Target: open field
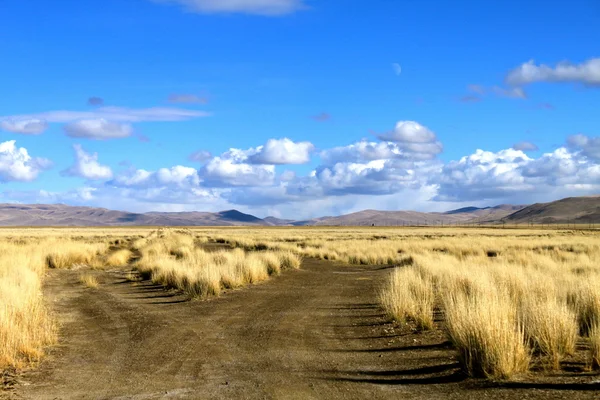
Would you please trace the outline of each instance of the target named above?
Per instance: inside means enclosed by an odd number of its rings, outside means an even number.
[[[414,228],[244,228],[172,229],[134,228],[41,228],[0,230],[3,249],[0,265],[0,344],[6,389],[2,395],[17,398],[187,398],[465,398],[563,398],[593,398],[600,359],[600,233],[594,230]]]

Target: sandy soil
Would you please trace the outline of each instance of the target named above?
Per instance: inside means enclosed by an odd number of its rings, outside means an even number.
[[[542,373],[540,378],[524,377],[517,382],[500,384],[466,378],[458,369],[454,352],[439,329],[423,334],[389,324],[375,302],[377,289],[390,270],[384,267],[348,266],[306,259],[301,270],[287,272],[262,284],[226,293],[218,298],[206,301],[188,301],[178,294],[147,282],[133,283],[126,280],[124,270],[98,272],[99,289],[87,289],[78,281],[79,271],[50,271],[45,290],[48,299],[61,322],[61,342],[39,367],[21,375],[3,396],[20,399],[365,399],[499,399],[600,398],[597,376],[579,373],[574,378],[567,372],[557,376]]]

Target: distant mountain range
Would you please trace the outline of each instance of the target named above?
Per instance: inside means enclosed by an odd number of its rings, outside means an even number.
[[[366,210],[345,215],[324,217],[300,221],[267,217],[263,219],[235,210],[216,212],[162,212],[132,213],[99,208],[72,206],[59,204],[45,205],[0,204],[0,226],[368,226],[441,225],[476,223],[487,224],[516,223],[600,223],[600,196],[567,198],[549,203],[539,203],[528,206],[503,204],[493,207],[466,207],[445,212],[388,211]]]

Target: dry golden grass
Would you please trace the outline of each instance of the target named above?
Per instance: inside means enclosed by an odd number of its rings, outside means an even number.
[[[451,340],[458,350],[460,360],[466,372],[473,376],[500,378],[509,378],[515,374],[525,372],[529,368],[530,354],[525,342],[523,327],[519,324],[516,312],[511,306],[510,301],[507,296],[497,292],[474,292],[470,295],[460,291],[446,293],[443,301],[445,313],[446,329]]]
[[[130,249],[119,249],[112,253],[107,256],[106,259],[105,264],[110,267],[122,267],[127,265],[129,261],[133,254]]]
[[[434,324],[433,316],[435,303],[434,283],[429,279],[422,277],[416,269],[398,269],[392,273],[388,282],[380,294],[380,302],[390,317],[399,322],[404,322],[408,319],[412,319],[416,323],[418,328],[424,330],[433,328]]]
[[[18,368],[26,366],[30,362],[37,360],[42,356],[44,347],[55,342],[57,337],[56,326],[42,298],[42,283],[46,268],[94,268],[100,266],[110,240],[114,240],[115,236],[91,234],[81,229],[82,235],[66,234],[59,230],[37,229],[0,229],[0,371],[8,367]],[[91,279],[84,282],[89,286],[95,285]]]
[[[108,243],[104,242],[89,243],[70,241],[57,241],[50,252],[46,255],[46,260],[48,268],[65,269],[76,267],[99,267],[101,264],[100,256],[108,250]]]
[[[41,296],[41,281],[44,271],[45,260],[44,247],[34,243],[28,245],[8,243],[0,243],[0,370],[9,367],[20,367],[31,361],[37,360],[43,353],[43,347],[54,342],[56,338],[56,329]]]
[[[301,260],[299,256],[288,251],[284,251],[253,253],[238,249],[227,251],[208,252],[196,246],[203,241],[196,240],[189,232],[170,230],[162,230],[152,234],[144,241],[140,241],[135,243],[142,256],[135,264],[140,273],[157,283],[169,287],[181,290],[191,298],[200,298],[219,295],[223,289],[230,289],[267,280],[269,276],[279,274],[282,269],[299,268]]]
[[[342,228],[268,229],[254,230],[238,228],[217,232],[204,230],[208,239],[246,250],[284,250],[303,256],[355,264],[396,266],[380,294],[380,303],[390,317],[400,322],[409,321],[421,329],[431,329],[435,310],[440,310],[444,318],[441,324],[458,350],[464,369],[473,375],[504,379],[525,372],[533,361],[549,369],[559,369],[563,360],[574,353],[577,340],[588,340],[591,347],[591,365],[600,369],[600,335],[596,327],[600,326],[600,242],[597,231],[522,229],[444,229]]]
[[[395,319],[410,318],[423,330],[431,326],[422,323],[423,317],[412,310],[422,310],[426,304],[426,315],[430,316],[435,306],[428,303],[429,295],[421,295],[433,285],[437,294],[436,304],[444,313],[444,325],[449,337],[459,352],[459,357],[465,370],[472,375],[505,379],[528,370],[529,360],[533,356],[549,369],[559,369],[561,361],[574,353],[579,332],[585,336],[598,324],[600,313],[600,264],[600,251],[597,240],[570,236],[561,238],[550,246],[546,238],[540,243],[504,238],[494,241],[493,246],[484,239],[474,238],[470,248],[453,244],[453,239],[447,239],[444,247],[429,242],[405,243],[402,248],[414,259],[414,265],[408,265],[392,273],[381,297],[383,307]]]
[[[80,282],[89,288],[98,288],[99,284],[99,283],[96,277],[92,275],[88,274],[84,274],[80,276]]]
[[[596,325],[592,327],[589,333],[590,341],[590,368],[594,370],[600,370],[600,326]]]
[[[56,340],[56,331],[41,298],[41,286],[45,268],[78,269],[127,266],[134,255],[141,257],[132,265],[138,272],[125,277],[133,281],[144,277],[199,298],[218,295],[224,290],[260,282],[287,269],[299,268],[303,256],[354,264],[372,264],[396,266],[380,294],[381,304],[391,318],[416,325],[419,329],[444,328],[457,349],[464,369],[473,375],[507,379],[527,370],[531,363],[541,363],[550,370],[560,368],[562,360],[572,354],[577,340],[589,342],[591,368],[600,369],[600,241],[596,231],[522,229],[356,228],[240,228],[153,229],[149,228],[94,228],[78,229],[48,228],[0,229],[0,368],[22,365],[41,356],[44,346]],[[209,252],[201,247],[206,242],[228,243],[232,249]],[[434,323],[434,311],[444,319],[441,323]],[[119,246],[123,250],[109,251],[110,246]]]

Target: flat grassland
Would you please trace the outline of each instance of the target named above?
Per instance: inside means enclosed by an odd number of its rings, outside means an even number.
[[[600,232],[593,230],[458,228],[245,228],[29,228],[0,230],[0,369],[5,389],[0,396],[20,398],[107,398],[135,395],[139,398],[365,398],[462,398],[466,397],[591,398],[600,387],[596,380],[600,362]]]

